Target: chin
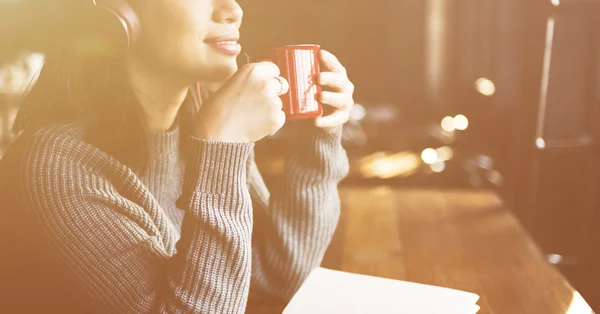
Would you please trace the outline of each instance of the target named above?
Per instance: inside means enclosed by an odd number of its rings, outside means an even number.
[[[237,63],[233,62],[229,64],[222,64],[217,66],[213,66],[207,69],[205,69],[203,77],[203,81],[207,81],[220,82],[228,80],[238,70]]]

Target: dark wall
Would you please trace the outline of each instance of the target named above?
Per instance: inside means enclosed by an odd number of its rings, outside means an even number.
[[[409,110],[420,111],[423,106],[423,89],[424,19],[425,1],[419,0],[398,1],[314,0],[296,1],[246,0],[242,2],[245,12],[245,21],[242,29],[243,45],[252,56],[259,55],[268,47],[275,45],[306,43],[316,43],[335,54],[343,62],[356,86],[356,100],[368,102],[393,102]]]

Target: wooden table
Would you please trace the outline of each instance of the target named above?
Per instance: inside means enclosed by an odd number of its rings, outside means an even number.
[[[341,189],[342,213],[340,224],[323,264],[324,267],[358,273],[442,286],[473,292],[480,295],[480,314],[587,314],[593,313],[587,304],[554,267],[546,262],[542,254],[512,214],[504,208],[500,199],[490,192],[472,191],[450,191],[361,187]],[[266,309],[258,310],[252,304],[248,312],[267,313]],[[281,313],[281,307],[272,311]]]

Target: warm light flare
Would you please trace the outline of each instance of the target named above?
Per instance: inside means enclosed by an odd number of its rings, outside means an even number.
[[[542,138],[537,138],[535,141],[536,146],[540,149],[544,149],[546,145],[545,140]]]
[[[428,164],[432,164],[436,162],[438,159],[437,151],[431,148],[427,148],[422,152],[421,157],[424,163]]]
[[[449,116],[447,116],[442,119],[441,124],[442,129],[448,132],[451,132],[455,130],[454,122],[454,118]]]
[[[444,146],[437,149],[436,148],[437,159],[441,161],[447,161],[453,158],[453,149],[447,146]]]
[[[375,177],[385,179],[402,176],[408,176],[416,172],[420,164],[418,156],[413,153],[405,152],[389,155],[387,153],[380,152],[364,157],[360,162],[360,170],[364,176],[370,178]]]
[[[453,123],[454,127],[458,130],[466,130],[469,124],[469,122],[466,116],[459,114],[453,118]]]
[[[496,90],[495,84],[489,79],[485,78],[480,78],[476,80],[475,85],[476,90],[483,95],[487,96],[491,96],[495,94]]]
[[[444,171],[446,167],[445,163],[444,161],[440,161],[434,163],[430,166],[432,171],[438,173],[440,173]]]

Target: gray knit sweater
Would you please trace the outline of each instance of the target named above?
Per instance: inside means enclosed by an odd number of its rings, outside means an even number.
[[[76,288],[77,294],[70,295],[69,302],[80,301],[97,313],[244,313],[249,296],[255,292],[285,301],[290,298],[313,268],[319,266],[337,224],[340,205],[337,186],[348,170],[348,161],[340,140],[341,129],[329,132],[314,128],[302,130],[287,153],[284,180],[269,194],[253,159],[253,144],[211,142],[187,136],[189,147],[185,156],[179,156],[179,129],[151,136],[152,150],[148,167],[135,171],[83,140],[84,126],[62,124],[23,134],[6,154],[1,163],[3,187],[9,206],[25,217],[15,222],[10,215],[1,213],[3,223],[29,237],[39,237],[44,254],[29,251],[19,264],[37,263],[30,268],[34,278],[28,287],[10,290],[27,291],[47,279],[52,271],[66,286]],[[59,266],[55,269],[45,268],[45,264]]]

